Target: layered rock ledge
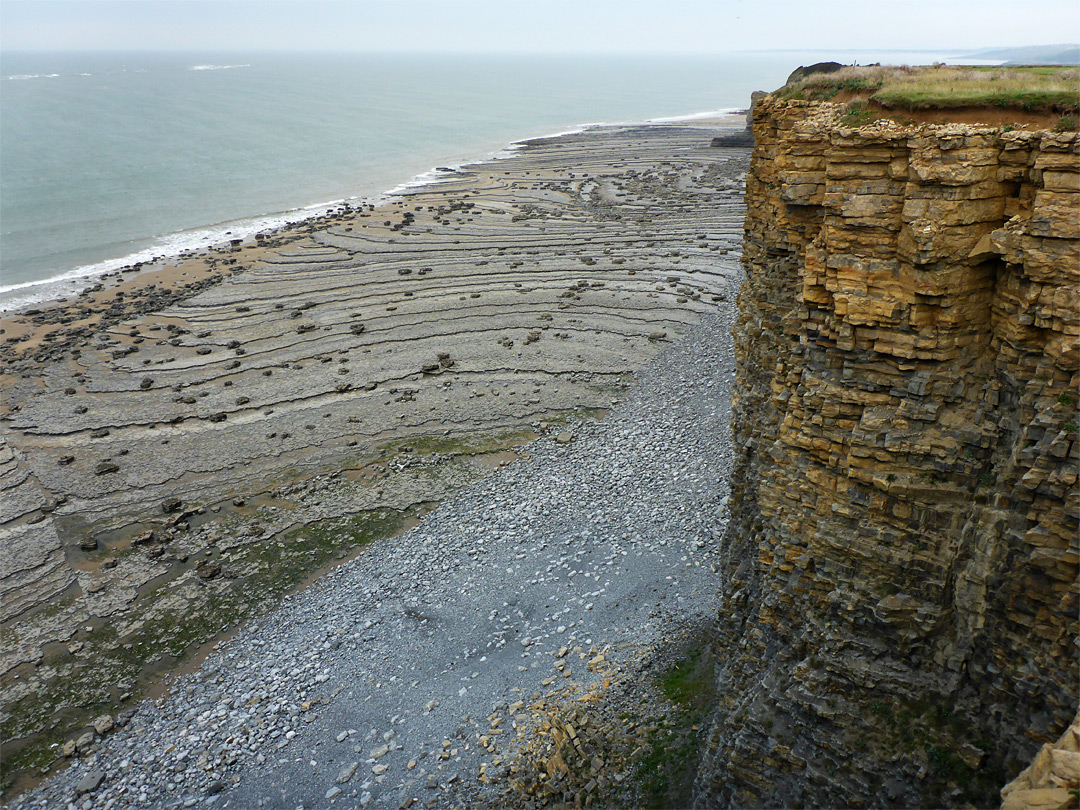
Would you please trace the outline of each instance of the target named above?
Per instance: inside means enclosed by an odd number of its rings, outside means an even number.
[[[736,461],[732,482],[732,518],[725,540],[725,607],[720,624],[719,709],[698,783],[700,806],[941,806],[997,804],[997,790],[1068,726],[1077,711],[1078,611],[1078,367],[1080,363],[1080,146],[1076,134],[970,125],[904,125],[885,119],[859,129],[843,125],[843,105],[772,98],[755,108],[755,147],[748,177],[744,261],[746,273],[735,336],[738,368],[733,407]]]

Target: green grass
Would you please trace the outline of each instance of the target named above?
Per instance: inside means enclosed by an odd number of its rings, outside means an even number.
[[[647,750],[637,765],[635,780],[642,790],[642,806],[649,808],[680,807],[689,805],[705,734],[704,725],[708,714],[716,699],[715,686],[714,659],[711,647],[702,639],[684,651],[684,656],[658,678],[659,690],[675,707],[666,722],[659,725],[650,733]]]
[[[853,101],[848,107],[847,111],[841,119],[841,123],[845,126],[852,128],[856,128],[867,125],[879,117],[879,113],[867,107],[866,103],[862,101]]]
[[[854,93],[867,100],[872,100],[887,108],[908,109],[943,109],[965,107],[997,107],[1030,110],[1075,110],[1080,108],[1080,67],[982,67],[976,68],[944,66],[923,67],[893,66],[847,67],[834,73],[813,75],[781,88],[778,92],[783,97],[828,101],[843,93]]]

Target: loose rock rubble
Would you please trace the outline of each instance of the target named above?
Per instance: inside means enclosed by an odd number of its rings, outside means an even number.
[[[1043,810],[1065,810],[1077,805],[1077,793],[1080,789],[1080,712],[1071,725],[1055,743],[1045,743],[1030,765],[1001,790],[1002,810],[1025,810],[1029,808],[1039,808]]]

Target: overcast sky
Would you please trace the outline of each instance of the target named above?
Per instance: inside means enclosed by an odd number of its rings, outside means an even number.
[[[635,0],[0,0],[0,47],[6,50],[159,50],[277,51],[282,50],[532,52],[639,52],[712,53],[750,49],[963,49],[1076,41],[1080,38],[1080,4],[1073,0],[921,0]]]

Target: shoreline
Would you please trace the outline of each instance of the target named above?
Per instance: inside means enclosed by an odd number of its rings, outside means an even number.
[[[117,278],[78,300],[5,320],[0,443],[0,540],[12,548],[0,626],[14,640],[0,666],[0,691],[7,714],[2,731],[14,770],[47,767],[61,751],[92,754],[97,738],[88,724],[106,714],[113,723],[140,693],[151,661],[180,657],[265,605],[276,584],[305,574],[308,566],[370,542],[393,517],[473,483],[496,468],[481,459],[519,444],[526,432],[573,444],[577,424],[622,401],[633,376],[677,336],[732,299],[739,270],[745,149],[710,148],[715,126],[661,124],[598,129],[560,138],[530,140],[508,157],[462,167],[448,183],[424,186],[375,206],[332,212],[288,232]]]
[[[3,321],[26,310],[50,307],[72,296],[78,296],[94,285],[136,270],[148,271],[227,250],[237,237],[245,244],[262,234],[269,238],[284,235],[343,208],[353,209],[382,204],[414,189],[453,181],[453,174],[469,167],[507,158],[526,143],[579,134],[598,128],[674,124],[726,127],[736,126],[736,118],[745,114],[746,109],[722,109],[638,121],[596,122],[577,124],[556,132],[524,137],[477,157],[430,168],[388,189],[372,195],[357,195],[329,201],[316,202],[280,211],[275,211],[150,237],[155,243],[124,255],[77,266],[44,279],[0,286],[0,329],[4,326]],[[47,287],[48,293],[16,295],[19,291]],[[164,243],[170,241],[185,243],[172,250]],[[186,237],[195,238],[193,243],[186,242]]]

